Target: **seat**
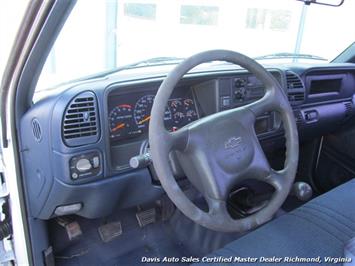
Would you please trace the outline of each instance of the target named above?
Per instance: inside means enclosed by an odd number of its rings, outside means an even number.
[[[222,257],[258,258],[257,262],[261,263],[260,257],[271,258],[274,256],[283,258],[288,257],[294,260],[292,265],[306,265],[299,260],[305,258],[315,258],[319,256],[324,264],[327,264],[326,257],[336,258],[340,257],[344,257],[344,249],[346,245],[355,235],[355,179],[352,180],[310,201],[301,207],[270,222],[250,233],[227,245],[223,248],[216,251],[207,257],[213,258]],[[250,263],[245,263],[245,265],[250,265]],[[264,266],[269,263],[263,263]],[[239,259],[239,262],[244,261]]]

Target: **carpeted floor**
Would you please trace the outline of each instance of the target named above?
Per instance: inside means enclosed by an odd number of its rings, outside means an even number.
[[[245,234],[237,233],[221,233],[212,231],[204,228],[194,223],[178,211],[165,223],[158,217],[156,222],[148,225],[143,228],[139,227],[136,217],[136,208],[120,211],[104,219],[87,219],[75,216],[69,218],[78,222],[81,228],[83,234],[74,240],[70,241],[64,228],[57,223],[54,219],[49,222],[49,229],[51,241],[55,256],[56,265],[137,265],[141,264],[144,257],[149,258],[158,258],[161,260],[165,257],[186,257],[193,256],[201,257],[208,254]],[[123,231],[121,235],[106,243],[101,240],[98,229],[102,224],[121,221]],[[285,206],[288,211],[299,205],[299,202],[289,201]],[[277,213],[276,217],[281,215],[285,212],[281,210]],[[148,265],[152,263],[144,263]]]

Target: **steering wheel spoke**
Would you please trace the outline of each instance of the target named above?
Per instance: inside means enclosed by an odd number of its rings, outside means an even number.
[[[270,165],[264,152],[262,149],[260,144],[257,138],[255,136],[254,140],[255,144],[255,151],[254,158],[247,172],[247,176],[254,179],[265,182],[271,185],[275,188],[276,192],[283,189],[285,185],[285,176],[287,173],[286,169],[278,171],[274,170]]]
[[[169,151],[174,150],[184,151],[188,142],[189,136],[189,130],[187,126],[181,128],[176,131],[171,132],[165,131],[165,135],[163,139],[161,140],[166,142],[167,148]]]
[[[227,201],[225,200],[220,200],[208,197],[207,195],[205,198],[205,199],[208,205],[208,215],[215,219],[218,224],[221,220],[221,222],[232,219],[227,209]],[[223,219],[220,218],[223,217]]]
[[[257,180],[264,181],[270,174],[272,170],[267,160],[263,154],[258,154],[253,161],[249,167],[245,178],[255,179]]]
[[[276,171],[273,169],[271,169],[270,173],[265,179],[266,182],[274,187],[276,191],[276,193],[281,190],[284,189],[286,184],[285,181],[284,171]]]

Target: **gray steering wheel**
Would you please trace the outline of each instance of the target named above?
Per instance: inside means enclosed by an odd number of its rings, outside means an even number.
[[[227,232],[240,232],[252,229],[270,220],[285,200],[294,180],[297,168],[299,150],[297,129],[293,113],[286,96],[279,84],[270,73],[254,60],[246,56],[236,52],[225,50],[212,50],[197,54],[181,62],[175,69],[170,72],[159,88],[153,104],[149,129],[150,150],[154,167],[163,188],[169,197],[181,212],[198,224],[213,230]],[[216,113],[200,119],[174,132],[166,131],[164,124],[164,112],[172,91],[184,75],[195,66],[212,61],[225,61],[239,65],[255,75],[265,85],[265,95],[261,99],[242,107]],[[235,220],[231,217],[227,209],[227,199],[231,189],[239,182],[246,179],[252,179],[261,180],[272,185],[275,190],[267,205],[257,212],[247,217]],[[254,128],[256,117],[269,111],[276,111],[281,115],[286,139],[286,157],[284,169],[276,171],[271,168],[257,138]],[[169,161],[169,154],[175,150],[180,163],[187,177],[192,183],[204,196],[209,208],[207,212],[200,209],[188,198],[180,188],[175,179]]]

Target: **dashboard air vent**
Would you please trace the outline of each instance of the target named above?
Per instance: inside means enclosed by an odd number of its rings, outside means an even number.
[[[94,93],[90,92],[85,92],[76,96],[68,105],[65,111],[62,127],[63,136],[65,143],[69,146],[79,146],[94,143],[98,140],[99,136],[99,130],[98,111],[96,97]]]
[[[288,98],[290,102],[296,102],[303,101],[304,99],[304,93],[302,92],[288,92]]]
[[[295,74],[295,73],[288,71],[286,73],[287,88],[288,90],[299,89],[304,89],[303,83],[302,82],[298,75]]]
[[[299,125],[299,127],[302,126],[303,122],[303,118],[302,114],[300,110],[295,110],[294,113],[295,121],[298,127]]]
[[[352,116],[353,114],[353,107],[352,102],[346,102],[344,103],[345,111],[345,116],[348,117]]]
[[[289,71],[286,72],[287,92],[289,101],[291,105],[302,104],[305,99],[305,88],[303,83],[301,79],[296,73]]]

